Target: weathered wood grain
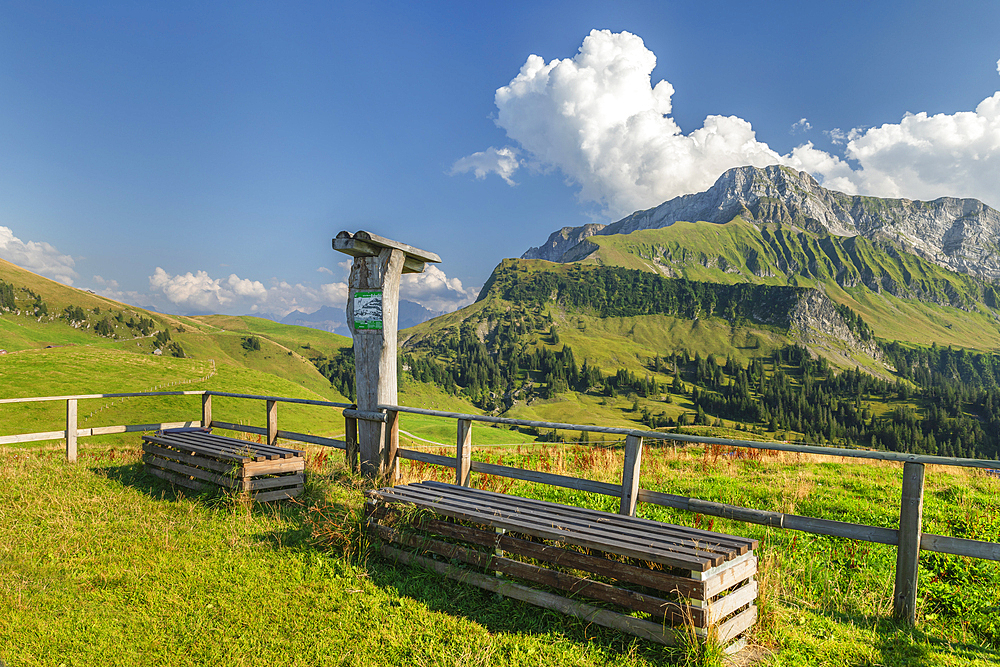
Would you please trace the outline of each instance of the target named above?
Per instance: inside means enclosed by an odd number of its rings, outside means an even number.
[[[909,462],[904,465],[900,517],[900,521],[893,600],[893,616],[897,619],[913,626],[916,622],[917,583],[919,568],[919,556],[922,527],[922,519],[924,476],[924,464]]]

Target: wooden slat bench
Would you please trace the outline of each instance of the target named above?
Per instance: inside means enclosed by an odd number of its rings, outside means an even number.
[[[167,430],[143,436],[143,460],[149,473],[183,487],[201,491],[217,487],[250,493],[254,501],[262,502],[286,499],[299,495],[303,490],[305,462],[302,451],[276,447],[212,434],[209,429],[182,428]]]
[[[755,540],[648,520],[430,481],[367,491],[368,533],[381,541],[380,554],[399,562],[423,565],[445,576],[495,592],[666,644],[676,644],[678,624],[694,625],[695,633],[704,638],[713,627],[719,640],[733,652],[745,645],[745,634],[757,620]],[[521,581],[567,592],[573,599],[523,585]],[[587,598],[603,603],[601,609],[575,598]]]

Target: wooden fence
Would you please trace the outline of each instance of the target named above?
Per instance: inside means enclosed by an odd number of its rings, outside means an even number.
[[[173,391],[0,399],[0,404],[52,401],[66,402],[65,430],[0,436],[0,445],[65,438],[67,461],[77,460],[77,438],[108,434],[146,431],[182,426],[214,427],[265,436],[269,444],[274,444],[278,438],[343,449],[352,468],[358,468],[358,420],[385,423],[387,470],[397,479],[400,458],[455,469],[457,485],[471,486],[471,472],[482,473],[620,498],[619,513],[634,515],[637,501],[766,526],[897,546],[897,557],[893,615],[912,624],[915,620],[919,550],[1000,561],[1000,544],[921,532],[925,464],[1000,470],[1000,461],[965,459],[876,451],[713,438],[655,431],[535,421],[448,412],[393,405],[380,405],[377,412],[358,411],[354,405],[324,401],[208,391]],[[639,485],[643,444],[649,440],[722,445],[732,447],[898,462],[903,464],[899,529],[895,529],[753,509],[643,489]],[[620,485],[472,460],[472,422],[610,434],[625,438],[625,456]],[[77,427],[77,401],[86,399],[201,395],[202,403],[201,419],[183,422],[96,427],[83,429]],[[402,412],[457,420],[455,457],[398,447],[398,419]],[[277,424],[277,404],[286,403],[341,409],[345,422],[345,440],[280,430]],[[212,397],[260,400],[265,402],[265,428],[213,420],[212,416]]]

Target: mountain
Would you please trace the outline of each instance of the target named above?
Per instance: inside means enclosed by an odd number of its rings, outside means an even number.
[[[813,233],[845,237],[859,236],[874,242],[887,241],[894,247],[956,272],[990,280],[1000,279],[1000,212],[974,199],[940,198],[930,202],[849,195],[824,188],[809,174],[784,167],[772,166],[767,168],[741,167],[728,170],[705,192],[677,197],[654,208],[637,212],[606,226],[592,224],[555,231],[542,246],[525,251],[523,258],[565,262],[579,261],[593,252],[592,237],[628,234],[636,231],[668,227],[680,221],[725,224],[739,217],[759,227],[776,224]]]
[[[293,311],[277,321],[283,324],[306,327],[348,336],[350,335],[343,309],[336,309],[328,306],[324,306],[312,313],[308,313],[298,310]]]

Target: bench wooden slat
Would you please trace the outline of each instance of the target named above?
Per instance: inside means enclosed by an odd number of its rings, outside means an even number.
[[[530,522],[534,525],[545,523],[562,531],[562,539],[569,542],[584,536],[604,545],[602,550],[616,552],[624,545],[649,553],[662,554],[669,553],[673,558],[686,557],[696,559],[690,569],[703,570],[702,564],[708,561],[715,567],[735,555],[731,549],[712,549],[712,545],[677,538],[671,534],[651,535],[644,532],[609,530],[609,526],[614,526],[615,518],[628,519],[619,515],[603,514],[607,521],[590,521],[578,519],[569,513],[551,514],[546,506],[534,506],[527,509],[519,505],[520,497],[508,496],[507,500],[489,499],[489,510],[501,513],[506,517]],[[421,502],[430,504],[448,503],[453,507],[471,507],[479,512],[480,506],[476,505],[475,490],[465,489],[471,493],[453,493],[451,488],[425,487],[418,484],[392,488],[414,501],[414,492],[421,496]]]
[[[724,557],[713,554],[697,554],[679,550],[654,549],[647,545],[604,540],[599,531],[570,531],[528,515],[514,517],[497,511],[480,511],[466,503],[457,503],[445,498],[430,498],[419,492],[413,492],[404,486],[376,492],[377,496],[389,502],[403,502],[429,508],[436,512],[453,518],[473,520],[492,526],[531,534],[536,536],[603,551],[608,551],[635,558],[698,571],[705,571],[725,561]]]
[[[550,563],[590,572],[628,583],[640,585],[667,593],[677,593],[686,597],[704,600],[705,583],[688,578],[627,564],[601,557],[505,535],[497,536],[456,524],[430,519],[421,521],[421,526],[440,535],[464,540],[491,548],[495,545],[504,551]]]
[[[637,530],[615,520],[619,515],[605,514],[597,518],[580,517],[574,514],[571,507],[552,504],[552,507],[535,505],[531,506],[520,502],[521,497],[509,496],[505,499],[490,499],[490,508],[520,516],[529,516],[536,520],[544,520],[557,524],[560,528],[573,531],[584,531],[619,543],[623,542],[648,548],[656,547],[708,557],[720,556],[724,559],[729,558],[734,552],[733,548],[690,539],[671,532],[669,524],[662,524],[662,529],[654,533],[644,529]],[[451,499],[467,498],[474,503],[478,500],[474,496],[457,491],[446,495]],[[475,494],[476,490],[464,489]]]
[[[756,541],[743,538],[644,519],[613,514],[545,501],[531,499],[485,491],[436,483],[422,482],[408,486],[429,486],[435,489],[440,489],[454,495],[464,494],[470,497],[483,496],[488,497],[492,506],[501,505],[505,507],[535,508],[548,514],[559,514],[575,521],[587,516],[612,532],[621,533],[627,536],[633,535],[637,530],[643,531],[643,536],[655,536],[669,542],[679,540],[694,542],[706,550],[717,551],[730,555],[740,555],[757,545]]]
[[[166,434],[162,437],[169,437],[179,444],[199,449],[202,453],[219,452],[235,456],[239,456],[244,460],[260,461],[269,458],[268,456],[258,453],[250,442],[202,433],[178,433],[176,434]]]
[[[703,626],[706,614],[705,609],[695,607],[683,608],[678,603],[653,596],[537,566],[489,553],[480,552],[457,545],[427,538],[419,535],[403,533],[390,527],[377,525],[374,530],[382,539],[420,550],[437,554],[449,559],[456,559],[481,569],[499,572],[506,575],[563,590],[570,593],[613,604],[633,610],[651,614],[654,620],[666,620],[673,623],[683,622],[688,613],[695,624]]]
[[[563,509],[578,516],[594,516],[600,520],[615,521],[628,526],[646,526],[649,530],[657,531],[668,525],[670,532],[688,535],[693,539],[740,548],[740,555],[750,549],[757,549],[758,539],[747,538],[695,528],[664,523],[659,521],[637,517],[629,517],[622,515],[610,515],[606,512],[527,498],[516,497],[526,504]],[[444,488],[453,487],[456,492],[467,491],[473,491],[499,501],[512,496],[491,491],[459,487],[432,480],[426,480],[408,486],[428,486],[436,488]]]
[[[182,442],[175,439],[158,436],[152,436],[146,435],[142,437],[144,441],[158,444],[165,447],[174,447],[183,451],[206,455],[206,451],[204,447],[200,447],[194,444]],[[241,456],[214,447],[207,450],[208,454],[218,459],[236,462],[238,463],[249,459],[245,456]]]

